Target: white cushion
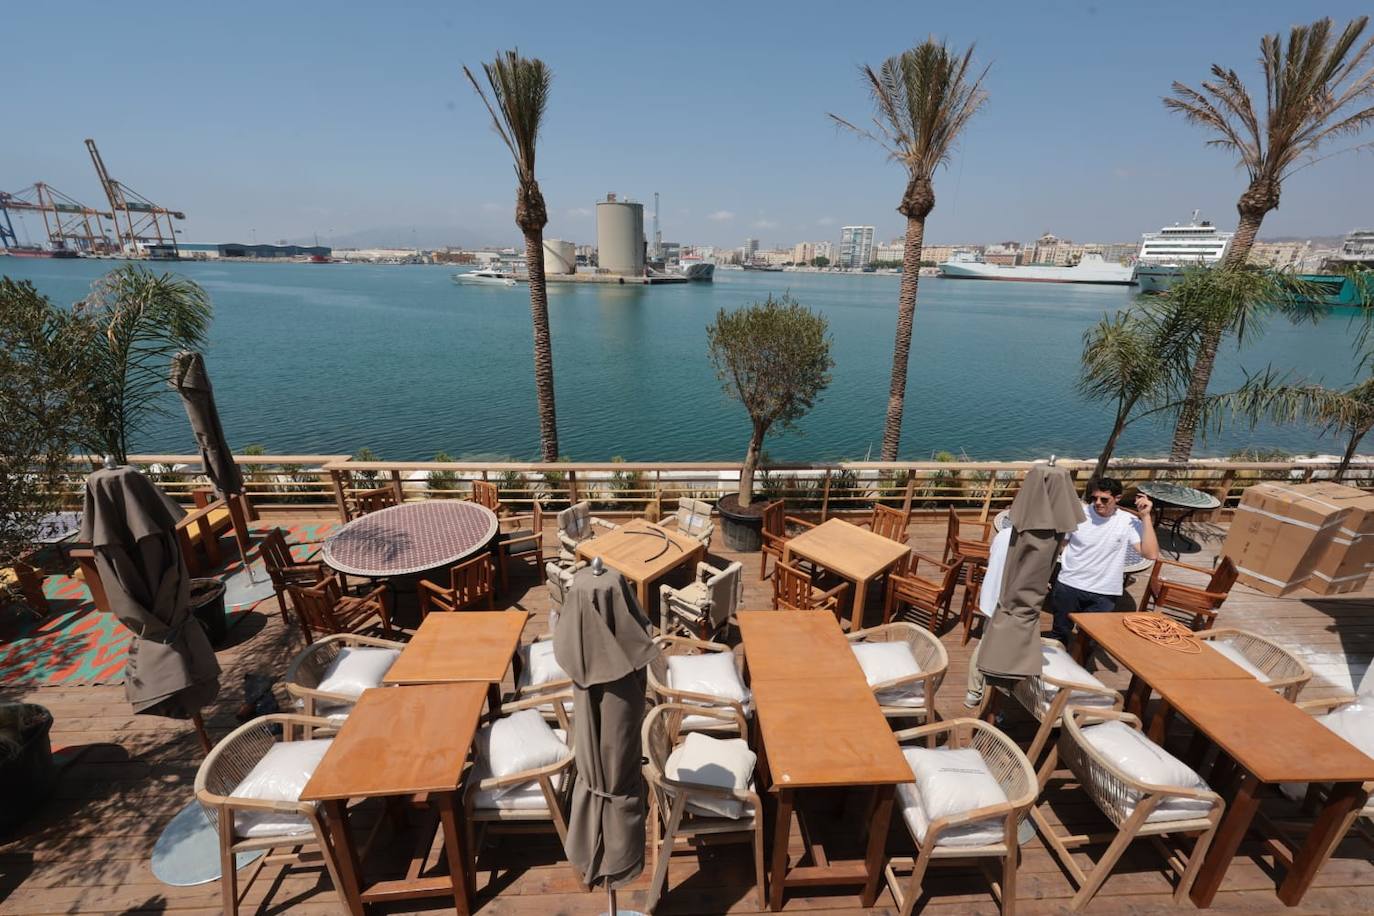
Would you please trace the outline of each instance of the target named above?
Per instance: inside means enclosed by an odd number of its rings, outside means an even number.
[[[518,686],[522,688],[539,687],[555,681],[567,680],[568,676],[558,663],[554,655],[554,640],[543,640],[521,647],[522,665]]]
[[[530,781],[502,789],[476,789],[473,793],[473,804],[475,809],[482,810],[516,811],[548,811],[548,803],[538,780]],[[478,759],[469,778],[475,785],[492,776],[490,768],[485,760]],[[553,777],[554,792],[562,792],[570,771],[565,769]],[[567,733],[560,729],[553,729],[555,735],[566,747]]]
[[[1361,700],[1317,717],[1316,720],[1368,756],[1374,757],[1374,703]],[[1289,783],[1279,786],[1284,793],[1295,800],[1300,800],[1306,795],[1307,783]]]
[[[1262,683],[1267,683],[1272,679],[1246,657],[1232,639],[1212,639],[1204,642]]]
[[[933,749],[910,747],[902,750],[916,780],[915,785],[906,783],[897,785],[897,794],[903,817],[917,843],[923,843],[928,829],[933,821],[1008,801],[1007,795],[988,768],[981,754],[975,749]],[[1005,820],[1000,816],[946,829],[936,844],[942,846],[978,846],[1002,844]]]
[[[400,650],[363,646],[359,647],[344,647],[325,669],[317,688],[322,691],[357,698],[367,689],[380,686],[383,678],[400,654]]]
[[[1049,677],[1064,682],[1102,690],[1107,689],[1103,683],[1075,661],[1063,647],[1057,644],[1047,645],[1042,643],[1041,649],[1043,662],[1042,677]],[[1071,695],[1070,705],[1111,707],[1114,702],[1113,698],[1082,691],[1074,691]],[[1043,681],[1045,700],[1039,712],[1044,715],[1055,698],[1060,687]]]
[[[872,686],[899,678],[920,674],[921,670],[908,644],[904,642],[851,642],[851,648],[863,671],[868,685]],[[886,689],[876,694],[880,705],[895,706],[920,707],[924,705],[924,683],[914,683]]]
[[[707,695],[729,701],[743,703],[749,700],[750,695],[738,673],[733,652],[705,652],[695,655],[676,655],[667,657],[667,684],[671,689]]]
[[[331,744],[333,739],[305,740],[275,743],[230,793],[231,797],[298,803],[301,793]],[[310,822],[303,815],[273,811],[254,811],[239,809],[234,812],[235,832],[242,837],[293,835],[312,832]]]
[[[742,738],[721,739],[695,732],[687,734],[682,744],[675,748],[667,759],[664,770],[669,779],[708,786],[741,790],[752,789],[756,755]],[[696,813],[738,819],[749,813],[745,802],[735,799],[705,798],[698,797],[686,807]]]
[[[1083,739],[1115,766],[1132,778],[1150,785],[1208,791],[1208,785],[1187,765],[1153,742],[1140,731],[1121,721],[1112,721],[1082,728]],[[1211,802],[1199,799],[1171,798],[1160,803],[1145,820],[1149,823],[1204,817],[1211,808]],[[1120,811],[1122,817],[1130,817],[1142,794],[1131,790],[1123,801]]]
[[[479,763],[485,763],[492,776],[500,778],[560,762],[572,753],[536,709],[525,709],[501,718],[479,729],[475,738]],[[507,787],[496,792],[501,795],[516,787]]]

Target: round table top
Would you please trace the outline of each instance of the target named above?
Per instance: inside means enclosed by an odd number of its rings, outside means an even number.
[[[1221,504],[1220,500],[1204,491],[1180,484],[1161,481],[1141,482],[1136,489],[1154,501],[1175,507],[1199,510],[1217,509]]]
[[[1142,557],[1136,547],[1128,544],[1126,550],[1124,569],[1125,574],[1136,574],[1152,568],[1154,561]],[[1003,510],[994,517],[994,526],[998,532],[1003,530],[1010,524],[1009,517],[1009,510]]]
[[[347,574],[373,578],[417,573],[452,564],[480,550],[498,533],[498,519],[492,511],[473,502],[458,500],[433,500],[399,505],[370,513],[352,521],[326,540],[321,558],[332,568]]]

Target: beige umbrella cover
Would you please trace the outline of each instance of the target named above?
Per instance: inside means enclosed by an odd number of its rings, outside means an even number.
[[[181,397],[198,444],[203,467],[218,497],[243,492],[244,484],[240,469],[233,460],[218,413],[210,380],[201,353],[193,351],[182,351],[173,359],[170,383]]]

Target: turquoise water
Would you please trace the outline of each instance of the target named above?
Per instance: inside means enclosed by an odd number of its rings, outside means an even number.
[[[539,455],[527,289],[457,285],[443,267],[187,263],[166,265],[204,285],[214,299],[215,319],[206,353],[228,437],[234,449],[256,442],[277,453],[351,453],[366,445],[387,459],[428,459],[441,450],[462,458]],[[739,460],[749,432],[742,407],[724,396],[708,361],[704,328],[717,312],[785,291],[829,317],[834,341],[834,381],[797,431],[771,436],[765,448],[774,460],[860,459],[878,452],[885,412],[898,284],[896,276],[717,272],[715,283],[644,287],[550,285],[561,452],[575,460]],[[1094,456],[1107,434],[1111,415],[1102,407],[1085,403],[1074,393],[1083,332],[1104,314],[1127,305],[1133,294],[1125,288],[929,280],[921,282],[902,444],[902,457],[926,458],[939,449],[990,461],[1047,455]],[[1271,362],[1342,384],[1354,375],[1350,319],[1336,316],[1311,327],[1271,319],[1265,334],[1241,353],[1223,352],[1213,384],[1218,391]],[[81,298],[111,262],[0,259],[0,273],[30,280],[57,302]],[[1279,447],[1293,452],[1330,451],[1337,446],[1310,429],[1231,429],[1199,449],[1199,454],[1227,454],[1240,447]],[[170,414],[150,421],[135,441],[140,452],[191,452],[194,443],[178,403],[169,396]],[[1118,454],[1159,455],[1168,450],[1169,428],[1142,424],[1128,429]]]

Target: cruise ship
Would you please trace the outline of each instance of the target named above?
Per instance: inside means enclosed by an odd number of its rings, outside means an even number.
[[[1374,269],[1374,229],[1356,229],[1346,236],[1339,251],[1332,257],[1328,259],[1325,265],[1326,270],[1339,272],[1353,268]]]
[[[956,252],[950,261],[939,264],[940,275],[948,278],[1008,281],[1127,285],[1134,283],[1132,266],[1109,263],[1098,253],[1085,253],[1078,264],[1073,266],[1026,265],[1015,266],[986,263],[970,252]]]
[[[1214,265],[1223,259],[1233,233],[1220,232],[1209,220],[1198,221],[1199,211],[1195,210],[1188,224],[1163,227],[1158,233],[1144,233],[1136,267],[1136,279],[1143,293],[1158,293],[1167,290],[1187,268]]]

